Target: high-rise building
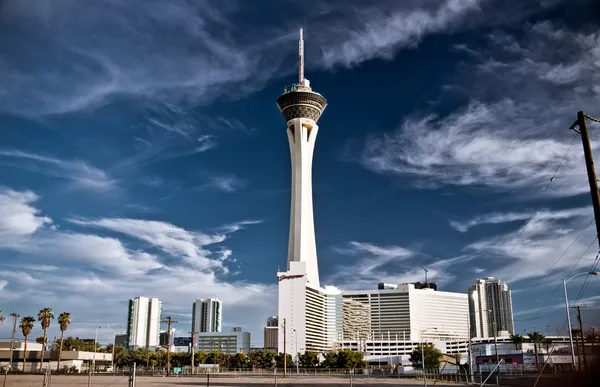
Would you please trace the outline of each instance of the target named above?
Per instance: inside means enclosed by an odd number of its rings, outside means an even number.
[[[343,326],[343,340],[365,340],[369,338],[371,334],[371,310],[370,305],[357,301],[353,300],[350,298],[343,298],[342,308],[343,308],[342,316]]]
[[[198,299],[193,303],[192,318],[192,332],[202,333],[207,332],[221,332],[222,326],[222,301],[216,298],[207,298],[205,299]],[[194,339],[196,339],[195,335]]]
[[[114,345],[116,346],[120,346],[126,348],[127,348],[127,333],[125,332],[123,333],[116,333],[114,337]]]
[[[399,284],[396,289],[379,289],[359,291],[343,291],[343,297],[368,305],[370,309],[371,339],[393,339],[419,341],[421,331],[427,329],[431,335],[435,329],[435,337],[468,337],[468,307],[467,294],[459,293],[436,291],[430,288],[416,289],[414,284]]]
[[[468,290],[469,308],[471,331],[472,337],[484,337],[503,336],[514,334],[514,324],[511,293],[507,285],[504,281],[490,277],[475,280]]]
[[[277,327],[279,326],[278,317],[276,316],[272,316],[266,319],[266,326],[269,327]]]
[[[279,317],[278,343],[279,351],[283,351],[284,331],[287,336],[287,353],[294,354],[308,350],[322,352],[330,349],[334,338],[329,338],[337,328],[337,322],[328,322],[328,315],[335,313],[335,301],[328,300],[328,296],[340,291],[320,287],[314,227],[312,195],[312,164],[314,148],[318,130],[317,122],[327,105],[326,99],[321,95],[313,91],[308,80],[304,76],[304,44],[302,30],[300,30],[299,51],[299,82],[286,87],[283,94],[277,99],[277,104],[286,122],[286,130],[290,148],[292,180],[290,222],[287,264],[287,271],[278,273],[279,286],[278,319]]]
[[[171,328],[170,333],[168,331],[164,330],[165,331],[160,331],[159,336],[159,345],[162,346],[172,346],[174,341],[176,329],[175,328]]]
[[[278,350],[278,319],[275,315],[267,319],[266,324],[264,328],[264,341],[263,347],[266,349],[276,351]]]
[[[162,302],[155,298],[137,297],[129,300],[129,306],[127,332],[127,344],[129,348],[149,348],[159,346],[159,336],[162,306]]]

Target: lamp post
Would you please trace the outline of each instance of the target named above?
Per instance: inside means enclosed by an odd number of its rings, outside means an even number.
[[[293,329],[295,336],[295,345],[296,359],[296,363],[297,373],[299,376],[299,355],[298,348],[297,333],[296,329]]]
[[[92,372],[95,370],[96,354],[97,350],[97,342],[98,332],[101,327],[102,326],[98,326],[96,329],[95,335],[94,346],[94,351],[92,369],[91,373]]]
[[[99,326],[96,328],[94,344],[94,353],[93,357],[92,370],[95,370],[97,346],[98,335],[99,329],[106,328],[108,328],[125,327],[121,325],[108,325],[106,326]],[[115,335],[113,344],[112,355],[112,359],[111,364],[113,367],[113,373],[114,371],[114,343],[116,340],[116,333]]]
[[[563,278],[563,284],[565,303],[567,318],[568,328],[570,343],[572,358],[572,366],[574,370],[576,368],[575,355],[571,323],[570,312],[568,303],[567,286],[566,286],[569,281],[575,277],[583,275],[587,275],[598,276],[600,273],[596,271],[588,271],[586,272],[582,272],[574,275],[567,279]]]
[[[425,348],[423,340],[423,333],[424,333],[429,330],[436,330],[438,329],[434,327],[432,328],[428,328],[420,331],[421,347],[422,357],[422,361],[423,377],[424,381],[423,382],[425,387],[427,387],[427,383],[425,369]]]

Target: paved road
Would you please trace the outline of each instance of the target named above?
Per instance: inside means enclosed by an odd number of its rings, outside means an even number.
[[[195,377],[136,377],[136,387],[203,386],[207,386],[207,379],[205,375]],[[297,387],[309,385],[314,386],[324,385],[329,386],[351,386],[350,379],[337,377],[317,377],[308,376],[297,378],[277,378],[277,385],[284,385],[288,387]],[[275,386],[275,378],[251,377],[210,377],[210,386],[229,386],[238,387],[255,386],[260,387]],[[373,387],[395,385],[399,385],[403,387],[418,387],[423,386],[422,380],[402,379],[376,379],[361,378],[352,380],[352,387],[368,386]],[[52,375],[49,387],[88,387],[88,377],[85,375]],[[43,387],[43,375],[9,375],[7,381],[7,387]],[[128,387],[128,377],[98,376],[92,376],[89,385],[95,387]],[[441,386],[465,386],[465,384],[447,383],[437,382]]]

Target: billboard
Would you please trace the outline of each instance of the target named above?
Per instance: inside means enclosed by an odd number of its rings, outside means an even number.
[[[184,346],[186,347],[190,345],[192,340],[192,338],[190,337],[175,337],[174,340],[174,346]]]

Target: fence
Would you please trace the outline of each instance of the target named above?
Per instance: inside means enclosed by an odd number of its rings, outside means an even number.
[[[220,370],[216,372],[205,372],[194,374],[172,374],[168,377],[162,373],[151,374],[146,371],[133,368],[123,373],[93,373],[63,374],[50,372],[26,374],[20,373],[8,374],[8,382],[2,387],[56,387],[60,386],[73,387],[160,387],[183,385],[194,385],[201,386],[222,385],[259,386],[275,386],[279,384],[302,385],[319,385],[324,379],[329,384],[340,386],[352,386],[367,383],[371,385],[379,380],[384,384],[389,381],[401,384],[401,379],[408,381],[418,379],[422,380],[424,373],[421,371],[409,374],[398,374],[389,369],[302,369],[288,368],[284,377],[283,369],[261,370]],[[466,382],[467,374],[444,374],[428,370],[425,375],[432,384],[436,380],[446,382]]]

